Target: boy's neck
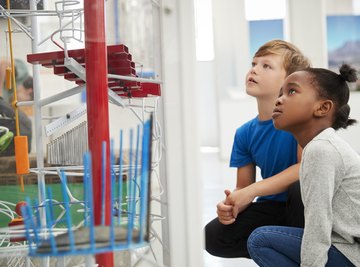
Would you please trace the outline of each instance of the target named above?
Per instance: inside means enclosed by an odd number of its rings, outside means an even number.
[[[275,106],[275,102],[277,98],[278,97],[274,97],[274,99],[269,98],[263,99],[257,98],[258,110],[258,118],[260,121],[264,121],[272,119],[272,116],[273,110]]]

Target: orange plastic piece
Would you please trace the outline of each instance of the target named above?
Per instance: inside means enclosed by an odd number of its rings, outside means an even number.
[[[27,136],[16,136],[14,137],[15,151],[16,169],[16,173],[19,174],[28,174],[29,172],[29,167],[28,148],[28,143]]]
[[[11,67],[7,67],[6,70],[6,74],[5,79],[6,83],[6,87],[9,91],[12,87],[12,81],[11,83],[12,79],[11,81],[12,77],[12,69]]]

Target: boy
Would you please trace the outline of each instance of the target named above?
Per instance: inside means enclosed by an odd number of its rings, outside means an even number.
[[[217,211],[218,217],[206,225],[205,229],[206,249],[212,255],[229,258],[238,257],[250,257],[247,248],[247,240],[252,231],[259,226],[268,225],[287,225],[303,227],[303,209],[299,193],[298,180],[299,160],[298,156],[297,142],[291,134],[274,129],[271,118],[274,105],[279,93],[282,84],[287,76],[297,70],[303,69],[310,66],[309,62],[296,46],[281,40],[274,40],[266,43],[255,53],[251,67],[246,77],[246,93],[256,98],[258,106],[258,116],[237,129],[234,141],[230,162],[230,167],[237,167],[237,183],[234,191],[225,190],[226,199],[217,205]],[[261,174],[264,180],[255,183],[256,165],[261,169]],[[291,192],[288,199],[286,191],[292,183]],[[296,208],[287,209],[286,202]],[[257,197],[256,202],[251,202]]]

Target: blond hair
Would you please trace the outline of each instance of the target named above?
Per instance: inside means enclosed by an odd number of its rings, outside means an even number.
[[[311,66],[310,61],[302,53],[296,46],[288,42],[281,40],[271,40],[260,47],[255,54],[254,57],[260,57],[273,54],[282,56],[283,60],[283,66],[286,72],[287,76],[296,71],[305,69]]]

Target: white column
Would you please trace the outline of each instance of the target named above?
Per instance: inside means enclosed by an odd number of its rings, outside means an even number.
[[[230,155],[233,138],[236,128],[256,114],[256,104],[253,105],[252,99],[245,94],[245,76],[249,68],[251,60],[249,45],[249,35],[248,22],[245,15],[245,0],[213,0],[214,36],[214,48],[215,52],[214,69],[214,76],[215,90],[217,94],[218,126],[220,154],[221,159],[228,160]],[[241,108],[251,106],[254,110]],[[238,112],[240,108],[246,112]]]
[[[170,264],[166,263],[166,266],[177,267],[197,267],[202,266],[203,249],[202,244],[203,235],[201,215],[202,211],[202,190],[199,164],[200,160],[198,128],[198,106],[200,94],[195,85],[195,36],[194,13],[194,4],[192,0],[163,0],[163,18],[162,22],[163,34],[163,79],[164,127],[165,147],[164,158],[166,165],[166,170],[170,247]]]
[[[327,67],[328,65],[326,29],[326,4],[325,0],[300,0],[302,1],[294,0],[287,0],[287,15],[286,22],[287,28],[285,32],[286,36],[286,39],[298,46],[307,57],[311,60],[314,67]]]
[[[245,75],[248,69],[250,61],[249,48],[249,44],[248,23],[245,16],[245,5],[244,0],[229,0],[225,1],[221,0],[213,0],[214,33],[215,67],[215,82],[219,98],[223,98],[228,96],[229,90],[236,90],[241,92],[245,92]]]

